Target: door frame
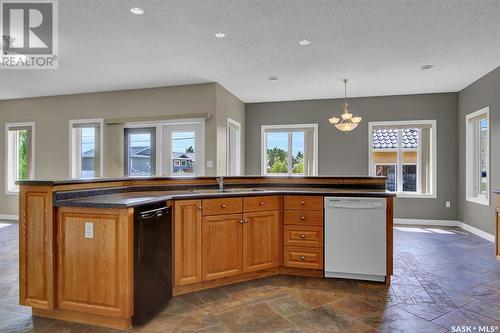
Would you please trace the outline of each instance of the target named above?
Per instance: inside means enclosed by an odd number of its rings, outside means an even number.
[[[231,176],[241,176],[241,144],[242,140],[241,135],[241,123],[227,116],[226,131],[226,175]],[[230,127],[234,126],[238,129],[238,146],[236,162],[236,168],[234,168],[238,171],[234,175],[230,174],[230,148],[229,150],[230,142]]]

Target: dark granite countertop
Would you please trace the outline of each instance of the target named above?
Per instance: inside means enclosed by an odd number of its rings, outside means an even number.
[[[57,179],[35,180],[21,180],[16,181],[16,184],[30,186],[49,186],[64,185],[83,184],[128,181],[143,181],[150,180],[148,181],[173,180],[193,180],[214,179],[218,176],[176,177],[167,177],[155,176],[153,177],[145,176],[143,177],[130,177],[108,178],[97,178],[75,179]],[[325,179],[359,179],[363,180],[378,179],[386,179],[386,176],[330,176],[326,175],[318,176],[268,176],[251,175],[247,176],[224,176],[225,179],[230,179],[234,178],[241,179],[241,178],[248,179],[260,179],[264,178],[271,179],[279,179],[285,182],[288,179],[314,179],[318,180]]]
[[[361,189],[324,188],[292,187],[278,188],[280,187],[266,188],[262,187],[257,189],[245,188],[247,189],[231,189],[227,192],[221,192],[217,190],[189,190],[155,191],[145,191],[118,193],[114,194],[93,196],[63,200],[58,200],[54,201],[54,206],[80,207],[95,208],[127,208],[150,204],[158,203],[169,200],[184,199],[195,199],[220,197],[243,196],[275,195],[282,194],[309,195],[339,196],[352,197],[393,197],[395,193],[391,193],[384,190]]]
[[[500,194],[500,190],[493,190],[493,193],[498,194]]]

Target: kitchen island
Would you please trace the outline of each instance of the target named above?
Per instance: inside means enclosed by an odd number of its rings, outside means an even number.
[[[385,265],[385,282],[389,285],[392,272],[392,248],[393,194],[386,192],[386,177],[225,177],[223,190],[215,177],[180,178],[154,177],[150,178],[133,178],[20,182],[20,304],[33,307],[33,315],[119,328],[130,328],[134,316],[134,265],[134,259],[137,255],[137,239],[134,239],[135,215],[145,207],[171,206],[172,215],[172,274],[167,286],[176,295],[278,274],[324,277],[324,197],[356,198],[361,197],[385,199],[386,210]]]

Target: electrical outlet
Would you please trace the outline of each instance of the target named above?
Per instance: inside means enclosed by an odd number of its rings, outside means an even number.
[[[93,229],[94,224],[90,222],[85,222],[85,238],[88,239],[93,239],[94,237],[94,227]]]
[[[446,201],[446,205],[445,203],[446,208],[450,208],[451,206],[451,202],[450,201]]]

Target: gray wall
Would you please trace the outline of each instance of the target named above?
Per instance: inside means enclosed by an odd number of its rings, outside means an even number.
[[[490,138],[490,178],[491,189],[500,189],[500,149],[498,144],[500,143],[500,67],[497,68],[459,92],[459,118],[458,122],[459,142],[459,198],[460,202],[458,214],[461,221],[492,234],[495,234],[495,196],[492,194],[491,206],[489,207],[469,202],[465,200],[466,188],[465,182],[466,154],[465,148],[466,136],[466,125],[465,118],[467,114],[474,112],[486,106],[490,106],[490,127],[491,131]]]
[[[395,218],[441,219],[457,219],[457,173],[458,149],[457,144],[458,136],[457,118],[458,98],[456,93],[444,93],[442,94],[430,94],[378,97],[356,98],[351,99],[351,111],[363,117],[363,121],[358,128],[349,134],[345,134],[332,127],[328,121],[329,116],[340,113],[343,101],[338,99],[282,102],[246,104],[246,174],[253,175],[260,174],[260,141],[262,125],[313,123],[319,124],[319,175],[368,175],[368,121],[421,120],[437,120],[437,149],[438,159],[437,164],[438,172],[437,199],[398,198],[395,202]],[[445,208],[445,201],[452,201],[452,208]]]
[[[218,129],[220,121],[225,123],[227,114],[244,125],[244,104],[217,83],[204,84],[97,93],[9,100],[0,100],[0,214],[18,214],[18,195],[5,195],[5,151],[5,123],[35,121],[35,179],[60,179],[69,177],[69,121],[73,119],[86,119],[95,118],[114,119],[119,118],[128,119],[169,116],[189,117],[194,114],[207,113],[212,117],[206,120],[205,133],[205,160],[212,160],[214,164],[212,168],[205,168],[205,175],[216,175],[218,164],[225,166],[225,153],[221,153],[219,146],[225,147],[225,128]],[[105,176],[123,176],[123,127],[118,127],[114,134],[120,134],[121,136],[111,135],[111,129],[109,125],[105,130]],[[224,142],[219,145],[218,140]]]

